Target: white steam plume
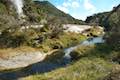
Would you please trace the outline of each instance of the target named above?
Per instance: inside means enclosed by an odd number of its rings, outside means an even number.
[[[23,16],[23,8],[24,4],[23,6],[23,0],[10,0],[14,5],[19,16]]]

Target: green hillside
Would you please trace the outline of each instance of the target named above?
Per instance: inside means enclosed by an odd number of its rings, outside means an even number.
[[[46,16],[48,21],[49,20],[50,20],[54,18],[57,20],[58,20],[63,23],[70,23],[83,24],[84,22],[76,19],[71,16],[70,15],[63,12],[59,10],[49,2],[47,1],[42,2],[36,1],[35,0],[35,4],[38,6],[36,7],[40,9],[36,10],[40,13],[43,12],[43,16]]]
[[[106,37],[109,44],[110,45],[111,44],[112,46],[113,44],[115,48],[120,49],[120,3],[118,6],[113,8],[113,10],[109,12],[99,13],[89,17],[86,19],[86,23],[97,25],[101,25],[101,26],[105,27],[105,28],[107,32]]]
[[[111,30],[114,26],[116,26],[120,25],[120,4],[116,7],[114,7],[112,11],[108,12],[106,12],[95,14],[92,16],[87,17],[86,21],[85,22],[90,24],[94,24],[104,26],[107,30]]]
[[[18,69],[7,71],[0,71],[0,80],[120,80],[120,5],[119,5],[109,12],[99,13],[94,15],[87,18],[85,22],[74,18],[68,14],[65,13],[59,10],[53,5],[50,2],[46,1],[40,1],[24,0],[24,4],[23,11],[25,16],[23,16],[19,18],[15,8],[12,3],[8,0],[0,0],[0,68],[4,67],[4,65],[1,65],[2,62],[7,64],[6,65],[16,66],[14,65],[9,63],[9,58],[14,59],[15,59],[14,55],[21,56],[18,54],[25,53],[25,56],[30,54],[26,51],[33,53],[38,50],[43,54],[49,53],[46,58],[37,64],[36,64],[31,65],[25,68]],[[92,44],[87,41],[94,42],[94,38],[97,38],[97,36],[102,37],[101,34],[96,36],[96,32],[100,33],[97,27],[96,27],[86,30],[90,36],[86,36],[80,33],[68,32],[64,32],[64,29],[62,28],[62,24],[87,24],[97,26],[99,25],[105,27],[105,36],[103,36],[106,42],[102,43]],[[69,48],[72,49],[76,45],[78,47],[70,52],[71,59],[70,60],[69,55],[66,59],[65,56],[62,55],[65,54],[65,50]],[[21,60],[19,57],[17,61],[11,61],[15,64]],[[40,27],[35,28],[34,26],[39,26],[40,24],[44,24],[42,28]],[[21,57],[26,60],[26,57],[22,56]],[[85,44],[90,44],[88,45],[83,45],[85,40]],[[44,71],[39,71],[39,69],[43,70]],[[32,25],[34,27],[28,27]],[[9,57],[10,54],[13,57]],[[34,57],[38,58],[38,55]],[[3,62],[4,59],[7,62]],[[80,44],[81,42],[81,46],[78,46]],[[67,63],[66,65],[66,61],[68,61]],[[43,68],[41,68],[42,66],[43,64]],[[35,69],[33,68],[35,65]],[[30,62],[33,60],[29,61]]]
[[[23,11],[26,16],[25,18],[26,22],[25,25],[26,23],[30,24],[39,23],[39,24],[43,22],[41,21],[45,21],[53,23],[52,22],[52,21],[57,23],[61,23],[63,24],[68,23],[83,24],[84,22],[80,20],[78,20],[74,18],[68,14],[65,13],[59,10],[53,5],[50,2],[46,1],[34,1],[34,2],[30,0],[25,0],[24,4]],[[14,7],[10,1],[8,0],[0,0],[0,24],[1,28],[3,25],[5,29],[6,26],[7,28],[10,27],[17,25],[18,27],[18,25],[24,23],[18,20],[20,19],[17,18],[17,14]]]
[[[81,35],[75,34],[75,40],[70,37],[66,37],[70,35],[68,34],[63,33],[63,30],[61,26],[63,24],[84,24],[84,22],[80,20],[78,20],[74,18],[68,14],[65,13],[59,10],[53,5],[50,2],[46,1],[38,1],[26,0],[24,1],[24,5],[23,10],[25,17],[21,16],[23,17],[19,18],[16,10],[14,5],[8,0],[0,0],[0,37],[0,48],[7,48],[14,47],[14,48],[25,45],[23,46],[37,47],[41,49],[43,50],[41,51],[48,51],[53,49],[55,45],[57,48],[61,48],[67,47],[74,44],[79,41]],[[30,28],[26,29],[26,26],[36,25],[40,25],[42,24],[45,26],[41,29],[42,28],[33,29],[35,28]],[[62,39],[62,37],[65,37],[65,39]],[[22,28],[25,28],[23,31]],[[37,44],[36,42],[37,40]],[[64,46],[63,44],[64,42]],[[67,40],[69,41],[66,41]]]

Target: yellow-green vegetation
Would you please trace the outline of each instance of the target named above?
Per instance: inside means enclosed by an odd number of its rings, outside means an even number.
[[[4,5],[0,3],[0,10],[2,14],[5,10],[6,10],[5,5]]]
[[[86,39],[86,37],[85,36],[81,34],[72,33],[68,33],[62,32],[64,31],[60,29],[59,31],[59,26],[57,26],[56,29],[52,30],[51,29],[47,29],[45,26],[43,31],[43,29],[36,29],[32,28],[21,30],[21,28],[18,28],[20,27],[14,29],[14,28],[7,29],[2,31],[1,35],[0,36],[0,48],[16,48],[22,46],[27,46],[40,49],[41,51],[48,52],[55,49],[61,49],[70,47],[79,44],[77,43],[81,43],[79,42]],[[47,27],[49,27],[48,24]]]
[[[47,73],[32,75],[28,77],[22,79],[25,80],[103,80],[111,71],[114,67],[118,66],[118,64],[117,63],[113,63],[112,59],[117,56],[118,56],[120,52],[118,51],[116,51],[112,50],[112,48],[105,44],[102,45],[91,46],[87,47],[89,46],[84,46],[83,48],[83,46],[79,48],[74,51],[75,52],[79,54],[79,59],[77,61],[73,61],[69,66],[63,68],[57,69]]]
[[[84,31],[83,34],[88,36],[89,37],[95,37],[99,36],[104,35],[105,31],[104,33],[104,28],[100,26],[93,26],[93,27],[89,29]]]
[[[120,3],[118,6],[114,7],[112,11],[100,13],[94,15],[87,18],[86,21],[86,22],[90,24],[94,24],[104,26],[105,30],[106,28],[106,34],[107,32],[106,36],[107,42],[109,45],[113,45],[115,49],[120,50],[120,25],[119,27],[120,23]]]
[[[66,48],[79,44],[80,42],[81,41],[86,39],[86,37],[80,34],[72,33],[62,33],[62,34],[57,37],[59,38],[47,39],[43,42],[43,43],[39,45],[39,48],[45,52],[47,52],[54,49],[61,49]]]
[[[94,59],[96,58],[89,60],[91,59],[86,58],[79,60],[79,61],[72,65],[66,68],[62,68],[51,72],[42,74],[41,75],[39,74],[35,74],[37,75],[30,76],[24,79],[25,80],[97,80],[97,79],[105,77],[113,66],[114,65],[109,64],[111,63],[105,62],[104,60],[98,59]]]
[[[79,41],[82,41],[86,39],[86,37],[81,34],[71,33],[65,33],[59,37],[60,41],[64,44],[65,47],[68,47],[73,46],[79,43],[81,42]]]
[[[85,24],[85,22],[81,20],[76,19],[71,16],[70,15],[63,12],[59,10],[53,5],[50,2],[46,1],[29,0],[25,0],[24,3],[23,12],[26,16],[26,24],[40,23],[44,22],[44,20],[48,22],[51,22],[52,24],[52,20],[55,19],[56,23],[59,22],[57,23],[61,22],[65,24],[66,22],[66,24],[69,23],[84,24]],[[4,28],[6,27],[10,27],[13,26],[12,27],[16,25],[20,25],[22,22],[18,20],[16,11],[15,10],[15,9],[10,0],[0,0],[0,21],[3,21],[1,22],[3,23],[0,22],[0,25],[3,25],[0,27]],[[12,24],[11,23],[12,21]]]

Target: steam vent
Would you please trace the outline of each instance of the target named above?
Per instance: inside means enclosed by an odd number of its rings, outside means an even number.
[[[18,19],[25,21],[23,20],[25,20],[25,16],[23,12],[24,2],[23,0],[10,0],[14,6],[18,15]]]

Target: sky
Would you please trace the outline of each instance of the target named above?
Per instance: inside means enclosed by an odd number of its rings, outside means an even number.
[[[49,1],[55,6],[59,9],[63,11],[68,14],[69,14],[75,18],[79,19],[84,20],[88,17],[86,16],[91,16],[92,15],[100,12],[104,12],[112,10],[114,6],[118,6],[116,5],[120,4],[120,0],[47,0]]]

